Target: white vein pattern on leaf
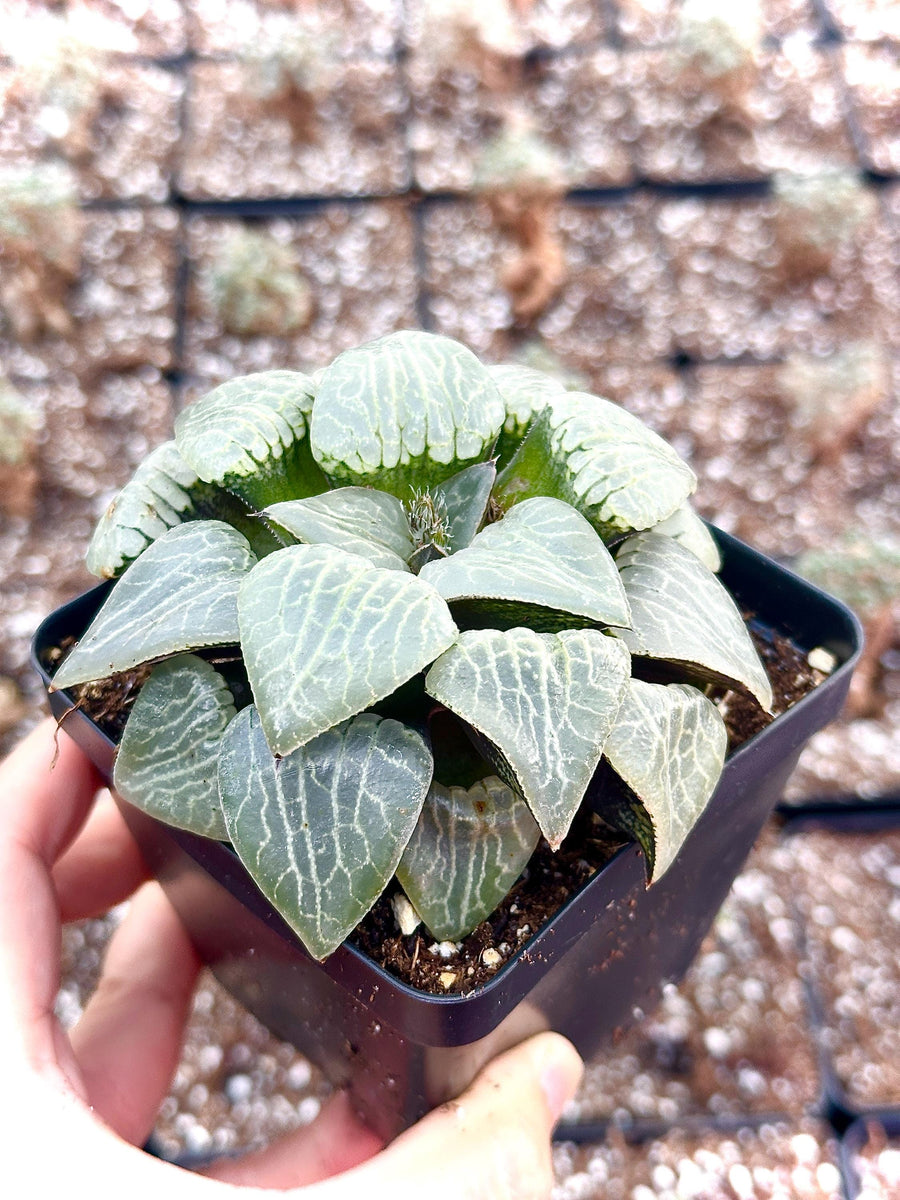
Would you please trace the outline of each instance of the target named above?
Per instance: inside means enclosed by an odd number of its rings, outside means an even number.
[[[568,563],[547,554],[544,558],[527,558],[529,543],[523,539],[520,544],[488,555],[487,548],[472,546],[434,564],[435,570],[426,576],[447,600],[486,599],[517,601],[554,608],[595,619],[601,623],[610,622],[620,614],[612,612],[613,602],[618,600],[618,588],[603,592],[596,584],[596,575],[579,571]],[[534,551],[546,552],[535,540]]]
[[[408,759],[383,744],[382,735],[398,726],[364,713],[340,729],[331,730],[278,763],[260,749],[264,762],[262,781],[268,796],[260,815],[267,828],[266,846],[270,840],[267,814],[272,810],[280,825],[274,844],[286,860],[278,875],[270,875],[268,891],[275,902],[298,914],[302,934],[314,929],[317,949],[339,942],[359,920],[393,872],[418,815],[418,805],[410,803],[403,822],[387,820],[389,812],[396,813],[396,794],[423,793],[427,777],[424,746],[410,734],[405,744],[414,745],[420,772],[413,770]],[[393,770],[392,786],[384,796],[371,786],[370,777],[377,780],[387,766]],[[266,875],[265,854],[256,853],[257,868]],[[361,819],[361,805],[367,805],[366,820]],[[254,750],[260,747],[261,737],[255,737]],[[359,752],[360,742],[365,746],[361,762]]]
[[[235,711],[231,694],[223,680],[211,669],[183,666],[161,678],[158,673],[149,681],[142,693],[145,702],[152,700],[153,711],[145,726],[133,714],[117,760],[117,785],[142,798],[149,797],[157,814],[168,810],[177,818],[173,823],[180,826],[186,818],[195,827],[213,828],[207,809],[212,805],[218,809],[217,767],[221,736]],[[188,691],[182,690],[187,681]]]
[[[660,685],[632,682],[610,745],[610,761],[642,801],[650,818],[658,850],[655,874],[668,865],[705,806],[717,782],[728,743],[722,720],[714,706],[700,693],[686,685]]]
[[[69,684],[106,675],[168,654],[238,640],[236,595],[240,584],[256,561],[243,536],[221,522],[198,523],[177,526],[151,545],[121,578],[93,624],[59,673]],[[76,663],[91,661],[101,674],[85,676]],[[171,550],[175,542],[181,543],[177,552]]]
[[[454,649],[440,661],[427,681],[432,695],[483,732],[502,752],[545,832],[552,827],[556,829],[572,814],[602,753],[602,747],[625,686],[627,655],[623,656],[605,639],[590,646],[589,631],[543,636],[525,629],[508,633],[465,634]],[[576,672],[580,675],[578,688],[572,688]]]
[[[439,560],[423,569],[422,576],[435,585],[446,599],[485,598],[531,603],[587,616],[602,623],[624,620],[628,607],[614,562],[593,529],[572,531],[571,523],[557,518],[546,518],[530,529],[522,523],[503,536],[503,525],[534,501],[526,500],[512,509],[508,517],[479,534],[471,546],[444,560]],[[586,560],[592,569],[584,569]]]
[[[408,523],[400,501],[392,495],[359,488],[342,488],[305,500],[289,501],[266,510],[271,517],[306,542],[327,542],[367,557],[372,547],[383,549],[393,558],[404,560],[412,553],[413,543],[408,531]],[[361,543],[367,549],[361,550],[354,548]],[[351,491],[357,494],[351,496],[343,494]]]
[[[308,728],[323,720],[325,729],[387,695],[446,648],[455,631],[443,601],[432,589],[412,576],[366,566],[348,578],[346,573],[355,569],[347,559],[305,572],[303,563],[295,562],[282,575],[279,597],[270,603],[267,592],[268,578],[279,566],[267,567],[255,583],[253,605],[246,612],[251,621],[258,611],[269,612],[244,639],[255,695],[289,722],[303,722]],[[300,618],[296,624],[284,620],[288,608]],[[294,674],[286,681],[285,662],[295,664]],[[262,564],[273,563],[274,555]]]
[[[537,827],[526,805],[500,779],[490,777],[470,788],[433,786],[427,801],[422,821],[411,841],[403,873],[430,923],[435,923],[435,915],[446,928],[458,928],[491,911],[508,889],[537,842]],[[484,815],[477,814],[473,801],[481,796],[488,806]],[[526,836],[526,827],[534,836]]]
[[[100,521],[89,545],[87,558],[88,568],[99,575],[118,570],[126,561],[135,559],[146,546],[182,520],[185,513],[192,511],[194,502],[186,488],[194,486],[200,481],[178,452],[174,442],[170,441],[157,448],[141,465],[116,497]]]
[[[590,396],[590,411],[580,393],[570,393],[551,407],[550,453],[564,462],[572,493],[583,505],[596,510],[601,520],[632,528],[646,528],[671,514],[696,487],[696,479],[692,471],[665,442],[628,413],[609,402]],[[598,428],[597,413],[601,413],[608,426]]]
[[[204,409],[188,410],[192,417],[181,434],[182,444],[197,461],[207,456],[221,478],[228,475],[248,475],[271,460],[281,458],[287,449],[306,435],[307,423],[303,408],[293,398],[281,395],[277,390],[248,387],[244,391],[230,389],[228,407],[220,400]]]
[[[692,662],[767,693],[769,686],[741,617],[729,593],[715,576],[700,564],[695,555],[664,535],[648,534],[634,539],[635,547],[625,549],[621,572],[632,609],[633,633],[625,632],[620,635],[635,653],[685,662]]]
[[[444,465],[478,456],[499,430],[503,418],[502,401],[497,391],[495,405],[478,405],[477,400],[490,400],[490,377],[479,378],[480,364],[473,358],[471,366],[458,351],[452,355],[431,353],[417,343],[415,352],[393,346],[390,352],[363,354],[364,367],[357,366],[358,356],[351,360],[354,368],[335,387],[336,411],[319,409],[316,415],[315,441],[324,462],[364,475],[382,467],[390,469],[424,458]],[[484,410],[487,418],[479,426],[473,418]],[[416,397],[416,404],[406,400],[410,392]],[[427,362],[433,368],[427,372],[422,365]]]

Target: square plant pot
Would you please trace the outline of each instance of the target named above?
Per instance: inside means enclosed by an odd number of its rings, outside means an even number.
[[[722,580],[760,628],[788,637],[804,652],[823,645],[836,656],[839,665],[823,683],[731,755],[710,803],[667,873],[648,890],[642,852],[632,843],[622,848],[484,985],[465,996],[426,994],[403,984],[347,941],[322,964],[313,959],[258,890],[229,846],[171,828],[119,799],[120,807],[151,868],[167,892],[201,955],[225,988],[281,1038],[291,1041],[322,1069],[336,1087],[347,1086],[361,1115],[380,1135],[391,1138],[436,1105],[460,1093],[489,1058],[535,1032],[550,1028],[567,1035],[586,1056],[656,1003],[663,985],[684,975],[811,734],[838,715],[862,641],[858,622],[846,607],[732,537],[718,533],[724,560]],[[106,583],[53,613],[35,634],[33,657],[46,685],[52,649],[83,633],[110,587]],[[111,778],[115,744],[62,692],[50,692],[51,709],[107,778]]]

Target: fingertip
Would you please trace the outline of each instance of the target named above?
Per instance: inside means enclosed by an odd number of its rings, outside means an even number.
[[[559,1033],[548,1032],[534,1036],[531,1047],[540,1084],[552,1122],[558,1121],[564,1110],[576,1093],[584,1074],[584,1063],[572,1043]]]

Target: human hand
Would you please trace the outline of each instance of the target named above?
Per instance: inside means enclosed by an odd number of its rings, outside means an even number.
[[[315,1123],[240,1159],[219,1161],[200,1175],[155,1159],[141,1151],[178,1061],[184,1026],[200,965],[188,938],[158,885],[147,882],[146,867],[116,807],[92,767],[66,735],[60,735],[56,768],[53,722],[47,720],[0,765],[0,1044],[9,1114],[5,1121],[5,1177],[28,1179],[29,1195],[60,1195],[77,1173],[88,1171],[92,1195],[166,1196],[166,1200],[223,1200],[232,1195],[260,1195],[258,1189],[280,1189],[304,1200],[356,1200],[361,1195],[406,1200],[540,1200],[551,1190],[550,1137],[553,1125],[578,1084],[582,1064],[571,1045],[556,1034],[542,1033],[492,1061],[459,1100],[440,1107],[385,1148],[355,1117],[343,1092],[334,1096]],[[133,894],[129,912],[111,940],[100,984],[76,1027],[68,1037],[53,1014],[60,976],[59,949],[61,922],[99,914]]]

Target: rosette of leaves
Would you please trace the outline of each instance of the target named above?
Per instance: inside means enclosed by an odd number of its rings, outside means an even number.
[[[212,307],[227,331],[242,336],[286,335],[308,326],[313,310],[312,290],[301,270],[296,250],[279,240],[272,232],[239,226],[227,233],[218,246],[203,280],[203,286]]]
[[[276,13],[259,22],[244,46],[242,56],[244,89],[246,94],[285,117],[296,140],[302,143],[316,139],[317,109],[339,79],[340,65],[337,40],[317,12],[308,12]]]
[[[82,215],[78,207],[74,175],[68,168],[56,163],[39,163],[28,167],[11,167],[0,170],[0,323],[8,324],[16,338],[23,342],[33,341],[47,332],[63,335],[71,331],[72,324],[67,295],[80,270],[83,229]]]
[[[803,173],[780,171],[773,176],[774,230],[781,268],[789,278],[803,279],[829,272],[840,249],[861,241],[879,209],[877,199],[858,172],[843,167],[828,167],[821,170]]]
[[[568,185],[569,168],[552,145],[540,136],[523,113],[513,111],[497,136],[483,145],[475,165],[473,191],[485,197],[497,227],[515,245],[515,253],[502,269],[501,281],[509,296],[514,319],[523,325],[531,322],[545,310],[565,280],[566,270],[565,255],[558,236],[558,211]]]
[[[396,877],[435,937],[458,939],[484,919],[509,891],[542,836],[556,849],[566,836],[602,762],[622,780],[615,807],[605,814],[641,839],[651,881],[667,869],[715,786],[725,755],[725,725],[704,689],[709,683],[743,689],[770,705],[769,684],[732,599],[714,574],[716,546],[688,504],[695,477],[669,446],[632,416],[602,398],[562,390],[537,372],[488,370],[467,348],[441,336],[405,331],[345,352],[312,379],[293,371],[264,372],[225,383],[181,413],[172,442],[152,453],[100,521],[89,558],[97,574],[119,577],[95,619],[55,676],[62,689],[155,663],[129,715],[117,754],[115,784],[129,801],[173,824],[228,841],[265,894],[316,957],[328,956]],[[532,412],[522,443],[499,474],[493,453],[510,413],[526,414]]]
[[[687,78],[694,75],[726,104],[743,105],[756,71],[756,55],[761,39],[762,18],[759,0],[746,0],[741,5],[724,6],[716,0],[685,0],[678,13],[673,51],[678,65]]]

